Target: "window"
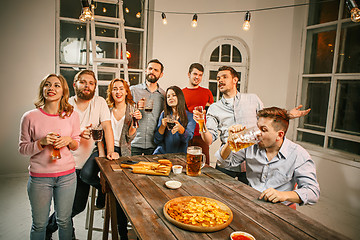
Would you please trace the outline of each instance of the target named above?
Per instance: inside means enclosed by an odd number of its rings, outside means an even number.
[[[204,84],[208,83],[208,87],[212,93],[214,97],[214,101],[218,101],[221,97],[221,94],[218,89],[217,84],[217,74],[218,68],[225,65],[233,67],[237,71],[239,76],[238,87],[238,91],[243,92],[247,92],[248,61],[248,53],[246,45],[240,39],[234,38],[220,38],[213,41],[206,46],[202,54],[201,61],[205,64],[204,77]]]
[[[81,1],[65,0],[57,0],[57,40],[56,63],[57,71],[65,77],[70,87],[70,94],[74,96],[74,91],[71,86],[75,75],[79,70],[88,69],[92,69],[92,48],[90,38],[90,23],[84,23],[80,22],[79,18],[81,11]],[[123,0],[123,11],[125,23],[125,34],[127,41],[126,48],[128,57],[129,79],[131,85],[137,84],[142,81],[144,74],[145,57],[146,51],[145,47],[146,37],[146,25],[147,17],[144,10],[147,5],[148,0]],[[98,94],[106,98],[106,90],[110,80],[115,78],[114,65],[103,63],[98,68]],[[118,6],[110,1],[103,0],[95,1],[95,15],[118,18]],[[100,57],[115,58],[117,53],[117,47],[115,43],[103,42],[99,42],[96,48],[96,54]],[[96,28],[96,35],[110,37],[117,37],[115,29],[107,26],[100,26]]]
[[[360,24],[352,22],[349,17],[349,13],[344,0],[338,0],[316,4],[311,4],[309,7],[308,25],[306,29],[306,38],[304,64],[302,78],[300,102],[306,104],[306,108],[310,107],[312,109],[309,115],[299,120],[299,124],[297,130],[297,140],[317,145],[325,149],[331,149],[343,151],[353,154],[360,155],[360,110],[359,112],[360,101]]]

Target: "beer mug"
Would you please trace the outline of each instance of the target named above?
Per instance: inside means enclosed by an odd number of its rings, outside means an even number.
[[[255,127],[250,127],[252,128],[245,128],[244,130],[238,131],[233,131],[229,130],[229,134],[228,141],[230,149],[234,152],[238,152],[240,150],[251,146],[261,141],[261,132],[259,128]]]
[[[202,148],[198,146],[191,146],[187,148],[187,159],[186,170],[186,174],[190,176],[197,176],[201,174],[201,170],[205,165],[206,158],[205,154],[202,153]]]

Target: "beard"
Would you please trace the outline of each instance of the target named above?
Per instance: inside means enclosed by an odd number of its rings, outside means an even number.
[[[151,83],[156,83],[157,82],[159,78],[154,75],[150,73],[151,74],[147,74],[146,76],[146,80],[150,82]]]
[[[75,87],[75,90],[76,96],[80,98],[81,99],[86,100],[90,100],[94,97],[95,91],[88,90],[91,92],[88,94],[86,94],[81,90]]]

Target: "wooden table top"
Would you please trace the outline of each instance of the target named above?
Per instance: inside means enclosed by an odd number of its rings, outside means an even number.
[[[280,203],[275,204],[258,199],[260,192],[244,184],[209,166],[204,167],[200,176],[190,177],[185,174],[185,154],[167,154],[158,155],[123,157],[115,161],[109,161],[104,158],[96,158],[102,174],[132,224],[139,239],[229,239],[230,234],[235,231],[243,231],[252,234],[257,240],[264,239],[347,239],[346,237],[328,228],[303,214]],[[210,233],[197,233],[181,229],[167,221],[163,213],[163,206],[169,200],[184,196],[201,196],[215,199],[225,204],[232,210],[234,217],[230,225],[222,230]],[[120,164],[123,160],[146,161],[155,161],[159,159],[169,159],[174,165],[178,164],[184,167],[182,174],[175,175],[171,172],[169,176],[155,176],[132,173],[130,168],[119,172],[114,172],[110,165],[114,163]],[[165,181],[176,180],[182,183],[181,188],[174,190],[168,189],[165,185]]]

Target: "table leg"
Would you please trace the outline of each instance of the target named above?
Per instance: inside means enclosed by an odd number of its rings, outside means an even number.
[[[110,207],[111,212],[110,213],[111,223],[112,239],[114,240],[118,240],[118,235],[117,222],[117,218],[116,201],[117,201],[112,191],[109,191],[109,200],[111,208]]]
[[[109,227],[110,213],[110,199],[109,194],[106,194],[105,209],[104,223],[103,230],[103,240],[108,240]]]

